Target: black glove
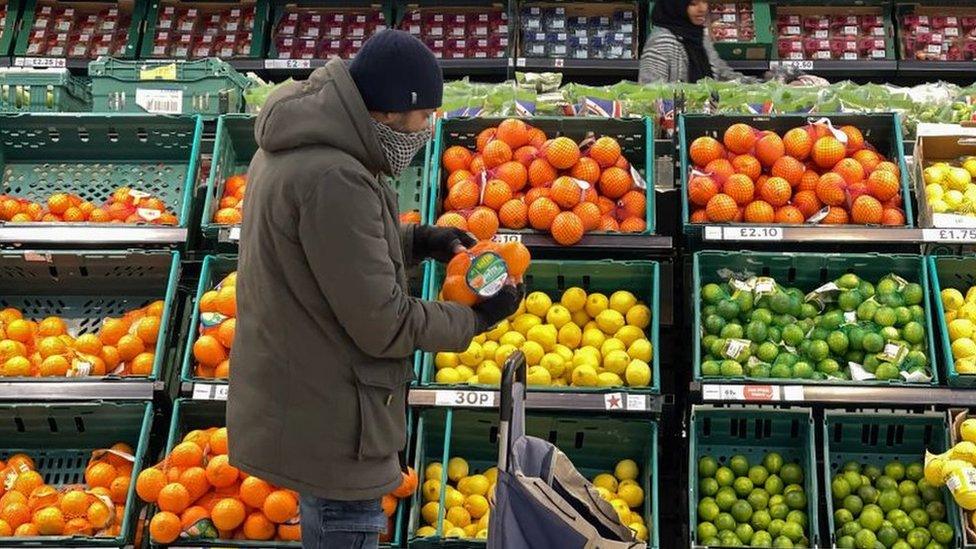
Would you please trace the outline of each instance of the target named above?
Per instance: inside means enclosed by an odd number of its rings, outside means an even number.
[[[496,295],[472,307],[476,317],[476,335],[491,329],[497,323],[513,314],[517,311],[521,301],[525,296],[525,284],[512,285],[506,284]]]
[[[445,263],[451,260],[458,251],[458,246],[469,247],[473,246],[478,242],[469,232],[453,227],[441,227],[425,225],[419,225],[414,228],[413,252],[414,258],[425,258],[429,257]]]

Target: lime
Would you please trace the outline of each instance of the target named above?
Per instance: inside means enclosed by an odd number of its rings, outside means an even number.
[[[814,371],[813,367],[809,363],[804,361],[800,361],[793,365],[792,370],[792,377],[798,379],[808,379],[812,378]]]
[[[924,509],[920,508],[916,508],[909,512],[909,517],[917,527],[921,527],[925,528],[929,525],[931,520],[928,514]]]
[[[708,316],[717,314],[717,307],[714,305],[706,305],[701,308],[701,316],[704,318]],[[589,315],[587,315],[587,320],[589,319]]]
[[[864,369],[868,372],[874,374],[882,361],[875,355],[867,355],[863,363]]]
[[[704,318],[704,326],[707,333],[716,335],[719,334],[726,323],[725,319],[715,313]]]
[[[697,529],[697,536],[698,540],[702,541],[718,536],[718,530],[713,523],[706,521],[698,524]],[[700,512],[698,517],[701,518]]]
[[[751,548],[752,547],[762,548],[767,547],[771,547],[773,543],[773,539],[771,535],[766,531],[759,530],[755,532],[750,543]]]
[[[877,532],[880,528],[884,520],[883,514],[879,511],[873,508],[866,508],[861,513],[858,520],[862,527],[873,532]]]
[[[805,508],[807,503],[806,495],[801,491],[793,491],[785,494],[784,499],[786,504],[790,509],[797,510],[801,510]]]
[[[736,479],[733,484],[733,488],[739,497],[745,497],[752,492],[754,486],[752,482],[749,478],[743,476]]]
[[[924,298],[924,292],[920,284],[914,283],[909,283],[903,288],[901,293],[906,305],[917,305],[921,304]]]
[[[826,341],[831,351],[837,355],[842,355],[847,352],[850,342],[847,335],[840,331],[835,330],[828,335]]]
[[[813,305],[809,303],[802,303],[800,311],[800,317],[806,319],[810,319],[815,317],[819,314],[819,310]]]
[[[730,487],[721,487],[714,498],[718,506],[721,511],[728,511],[738,499],[737,493]]]
[[[780,314],[780,315],[788,313],[791,306],[791,297],[786,293],[782,291],[778,291],[772,295],[770,299],[770,309],[776,314]]]
[[[781,535],[774,540],[772,546],[777,549],[790,549],[795,547],[792,541],[788,537]]]
[[[896,540],[894,544],[892,545],[890,549],[912,549],[910,545],[904,540],[902,539],[898,539],[900,540]]]
[[[795,509],[790,511],[786,519],[786,523],[794,523],[799,524],[805,528],[807,527],[808,523],[807,517],[805,511]]]
[[[854,520],[852,513],[846,509],[837,509],[833,515],[835,524],[842,526],[850,521]]]
[[[748,477],[756,487],[763,485],[769,476],[769,473],[766,468],[760,465],[755,465],[750,467],[747,473]]]
[[[861,478],[862,478],[859,469],[846,469],[843,473],[843,477],[847,482],[853,492],[860,488],[862,483]]]
[[[858,532],[863,529],[858,522],[855,520],[845,524],[840,530],[843,535],[854,536]]]
[[[828,357],[830,352],[830,348],[827,342],[822,340],[814,340],[810,342],[810,346],[807,352],[808,355],[813,361],[818,362]]]
[[[701,292],[702,298],[705,302],[713,305],[719,303],[726,295],[726,293],[719,284],[711,283],[704,286]]]
[[[790,463],[782,466],[779,471],[779,475],[786,484],[801,484],[804,478],[804,474],[802,468],[798,464]],[[767,466],[767,469],[773,469]]]
[[[866,332],[861,326],[854,326],[849,329],[848,333],[849,349],[858,351],[863,350],[863,339]]]
[[[862,295],[866,298],[870,298],[874,296],[876,292],[875,286],[871,283],[867,281],[862,279],[859,285],[858,289]]]
[[[883,295],[892,294],[898,290],[898,282],[889,275],[881,279],[878,283],[876,289],[878,294]]]
[[[755,510],[750,520],[750,523],[756,531],[767,531],[770,526],[772,519],[769,513],[766,509]]]
[[[754,511],[763,510],[768,507],[769,496],[764,490],[757,488],[748,493],[747,501]]]
[[[853,536],[842,536],[837,539],[836,545],[838,549],[855,549],[855,542]]]
[[[846,321],[842,311],[837,310],[833,310],[820,317],[819,327],[829,331],[834,330],[841,326]]]
[[[717,517],[713,521],[715,525],[719,532],[726,531],[733,531],[736,525],[735,519],[728,513],[722,512],[724,513],[719,513]]]
[[[720,467],[715,471],[714,476],[720,486],[724,487],[731,486],[735,479],[735,475],[730,468],[722,466],[724,467]]]
[[[701,371],[703,376],[717,376],[721,374],[720,367],[720,363],[713,360],[709,360],[702,363],[701,367]]]
[[[924,323],[926,319],[925,309],[918,305],[911,305],[909,308],[913,320]]]
[[[763,343],[767,338],[768,332],[766,324],[756,321],[751,321],[746,328],[746,334],[747,338],[756,343]]]
[[[710,353],[711,348],[714,343],[719,339],[717,335],[711,334],[707,334],[701,339],[702,343],[702,348],[706,353]]]
[[[899,493],[903,496],[918,495],[918,487],[916,481],[909,478],[907,478],[899,483],[898,488]],[[914,467],[922,468],[917,464],[914,463],[905,468],[906,476],[909,476],[909,471],[916,473],[919,471],[911,469]]]
[[[863,338],[863,347],[865,352],[870,353],[876,353],[881,351],[884,346],[884,339],[879,333],[866,333]]]
[[[763,363],[757,363],[748,367],[748,376],[757,379],[770,378],[771,367],[767,364]]]
[[[785,520],[789,512],[789,507],[784,503],[779,503],[773,504],[771,503],[769,507],[770,516],[774,518],[783,519]]]
[[[868,477],[872,482],[876,481],[882,476],[882,472],[880,468],[874,465],[866,465],[862,472],[863,475]]]
[[[944,504],[940,501],[932,501],[926,504],[925,509],[931,520],[938,521],[944,520],[946,516],[946,512]]]
[[[715,520],[720,513],[720,509],[715,500],[709,497],[705,497],[698,503],[698,515],[700,519],[708,521]]]
[[[902,330],[903,338],[908,342],[914,344],[921,343],[925,337],[925,329],[921,323],[914,321],[909,321]]]
[[[897,522],[899,519],[908,517],[907,513],[900,509],[897,509],[887,513],[886,518],[889,521],[893,523]]]
[[[745,333],[743,327],[739,324],[734,322],[730,322],[723,327],[719,335],[720,337],[728,339],[742,339]]]
[[[891,526],[882,526],[877,533],[877,540],[886,547],[891,547],[899,538],[899,533]]]
[[[865,505],[876,504],[878,501],[880,494],[878,490],[869,484],[869,481],[862,476],[862,484],[857,491],[858,495],[865,504]]]
[[[739,315],[739,306],[736,301],[729,299],[722,299],[717,306],[717,313],[726,320],[733,320]]]
[[[744,523],[737,526],[735,531],[736,535],[743,544],[749,544],[753,538],[754,532],[753,528],[750,524]]]
[[[791,541],[796,542],[803,538],[804,534],[804,529],[802,525],[795,522],[791,522],[787,521],[784,525],[782,531],[782,535],[790,539]]]
[[[858,549],[875,549],[875,542],[877,541],[877,537],[873,531],[866,529],[862,529],[856,533],[854,537],[855,543],[855,547]]]
[[[776,537],[782,533],[782,529],[785,525],[785,521],[781,519],[774,519],[770,521],[769,527],[767,530],[771,536]]]
[[[717,481],[713,478],[702,478],[699,485],[699,490],[702,495],[707,496],[714,496],[718,492],[719,488]]]
[[[733,377],[742,376],[744,372],[742,365],[735,361],[729,360],[725,360],[721,362],[720,370],[720,374],[725,377]]]
[[[902,498],[901,509],[909,513],[917,509],[921,509],[923,505],[922,499],[918,495],[915,494],[905,495]]]
[[[766,480],[763,486],[763,489],[772,496],[781,494],[783,490],[783,483],[781,479],[778,475],[772,474]],[[770,468],[766,465],[767,470]]]
[[[768,309],[763,307],[759,307],[751,311],[749,315],[749,320],[753,322],[758,322],[768,326],[768,325],[772,323],[773,317],[772,312]]]
[[[839,277],[836,281],[836,285],[844,289],[850,289],[857,288],[860,283],[860,278],[856,275],[852,273],[847,273]]]
[[[828,376],[836,376],[841,368],[839,363],[835,360],[827,358],[823,360],[818,363],[817,367],[817,371],[822,373]]]
[[[914,528],[907,534],[906,539],[907,543],[914,549],[923,549],[931,540],[931,534],[926,528]]]
[[[724,547],[741,547],[741,542],[736,535],[735,535],[734,528],[726,531],[720,531],[719,538],[720,542],[718,544]]]
[[[897,461],[892,461],[884,466],[884,474],[894,480],[899,482],[905,478],[905,466],[901,463]]]
[[[897,314],[894,309],[887,307],[881,307],[874,313],[873,321],[880,326],[884,327],[889,326],[893,326],[897,321]]]
[[[852,494],[844,498],[842,503],[844,508],[851,512],[854,516],[858,516],[861,512],[863,508],[863,503],[861,499],[857,496]]]
[[[861,303],[856,310],[856,316],[859,321],[868,321],[873,319],[879,307],[875,301],[869,300]]]
[[[769,377],[774,378],[789,378],[792,376],[792,372],[791,367],[783,363],[775,364],[771,367]]]
[[[954,532],[950,525],[939,521],[935,521],[929,527],[929,531],[931,534],[933,539],[940,544],[947,545],[952,541]]]
[[[793,324],[784,327],[782,331],[782,339],[784,343],[791,346],[795,346],[805,339],[804,331],[798,326]]]
[[[835,500],[842,500],[852,493],[850,486],[843,476],[835,476],[831,483],[831,487],[832,495]]]
[[[778,475],[783,465],[783,457],[778,453],[772,452],[765,455],[763,459],[762,464],[771,475]],[[767,491],[772,493],[767,486]]]
[[[725,349],[727,343],[726,339],[716,338],[709,348],[711,355],[717,357],[723,357]]]
[[[896,326],[903,326],[912,320],[912,316],[911,312],[908,308],[904,306],[900,306],[895,309],[896,315]]]
[[[899,329],[892,326],[881,328],[880,335],[887,340],[901,340],[901,333]]]
[[[878,504],[886,513],[892,510],[897,509],[901,506],[901,502],[902,498],[898,491],[889,489],[882,492],[881,493],[878,500]]]
[[[855,289],[850,291],[842,292],[838,297],[838,306],[845,311],[852,311],[856,310],[863,300],[861,293]]]
[[[779,349],[777,345],[771,342],[767,341],[760,344],[756,356],[761,360],[768,363],[772,363],[779,354]]]
[[[742,477],[748,475],[749,464],[748,459],[742,455],[734,455],[729,461],[729,465],[732,471],[738,476]]]
[[[923,478],[922,480],[918,481],[917,486],[919,493],[926,504],[932,502],[940,500],[941,495],[938,489],[931,485]]]

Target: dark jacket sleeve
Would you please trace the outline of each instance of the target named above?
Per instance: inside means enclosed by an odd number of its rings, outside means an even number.
[[[407,357],[418,348],[425,351],[464,350],[475,333],[475,314],[469,307],[454,303],[424,301],[407,295],[398,283],[395,267],[384,231],[382,200],[365,177],[349,169],[337,168],[308,190],[299,214],[299,236],[310,268],[341,326],[363,352],[371,356],[387,358]]]
[[[404,261],[409,268],[420,263],[424,258],[418,258],[414,256],[414,231],[417,225],[412,223],[408,224],[400,224],[400,235]]]

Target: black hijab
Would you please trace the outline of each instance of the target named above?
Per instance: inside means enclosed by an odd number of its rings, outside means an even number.
[[[713,76],[711,66],[704,45],[704,36],[705,28],[695,24],[688,18],[687,9],[692,0],[657,0],[651,14],[652,25],[664,27],[673,33],[683,45],[688,58],[688,73],[690,82],[696,82],[700,79]]]

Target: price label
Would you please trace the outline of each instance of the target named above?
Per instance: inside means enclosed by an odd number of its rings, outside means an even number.
[[[827,30],[816,30],[813,35],[815,39],[827,39],[829,36],[829,31]]]
[[[516,58],[515,63],[517,67],[525,67],[526,65],[526,59],[521,57],[520,58]]]
[[[192,397],[195,400],[211,400],[212,398],[214,386],[210,384],[200,383],[194,383]]]
[[[451,390],[438,390],[435,395],[435,406],[462,407],[479,407],[490,408],[496,406],[496,393],[483,391]]]
[[[783,239],[783,229],[779,227],[765,226],[757,227],[722,227],[722,240],[740,240],[763,241],[777,241]]]
[[[239,242],[240,238],[240,227],[232,227],[228,233],[228,240],[235,242]]]
[[[785,400],[803,400],[802,386],[781,387],[777,385],[753,385],[729,384],[725,385],[713,384],[703,385],[702,392],[703,400],[710,401],[739,401],[762,402],[771,402]]]
[[[492,241],[499,243],[516,242],[522,242],[522,235],[518,233],[506,233],[504,234],[496,234],[492,237]]]
[[[784,28],[784,34],[793,36],[801,34],[801,30],[799,26],[795,26],[791,25]]]
[[[923,240],[927,242],[945,242],[968,243],[976,242],[976,228],[944,228],[940,229],[923,229]]]
[[[626,409],[634,411],[647,411],[647,397],[644,395],[627,395],[626,402]]]
[[[265,59],[265,68],[270,69],[307,69],[311,68],[311,60],[307,59]]]
[[[553,64],[554,68],[563,68],[564,66],[564,59],[562,58],[557,58],[553,59]]]
[[[777,61],[770,61],[770,69],[773,69],[781,67],[786,68],[794,68],[798,70],[813,70],[814,66],[813,61],[807,60],[781,60]]]
[[[732,13],[726,13],[722,15],[722,21],[725,22],[731,23],[735,23],[737,20],[736,14]]]
[[[14,66],[19,67],[46,68],[66,68],[66,58],[50,57],[21,57],[14,60]]]
[[[782,401],[804,401],[804,393],[803,386],[794,385],[792,386],[782,386]]]
[[[212,399],[226,401],[228,396],[229,385],[224,384],[219,385],[215,385]]]

